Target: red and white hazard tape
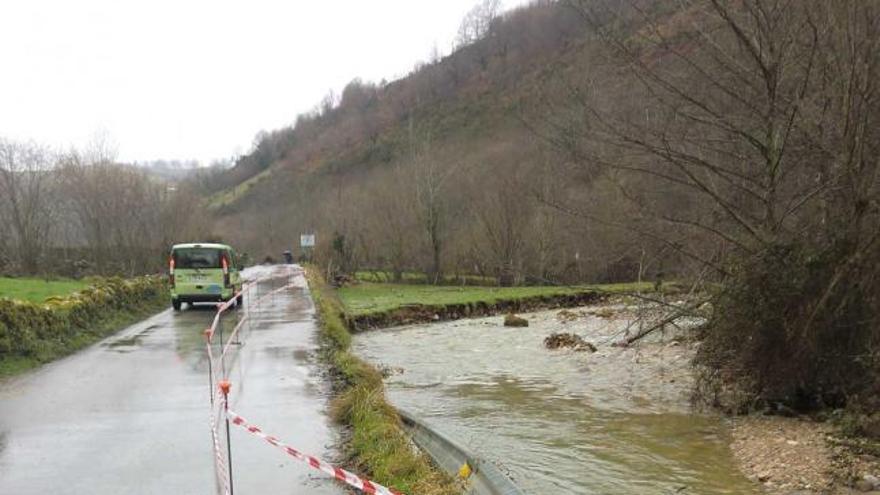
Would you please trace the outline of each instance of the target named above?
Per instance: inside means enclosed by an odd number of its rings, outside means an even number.
[[[261,429],[248,423],[244,418],[228,409],[227,414],[232,423],[243,428],[252,434],[262,439],[285,452],[296,459],[341,481],[368,494],[389,495],[402,495],[401,493],[365,479],[347,471],[329,464],[315,457],[303,453],[281,442],[275,437],[263,433]]]
[[[223,346],[220,357],[222,359],[224,359],[229,349],[233,344],[239,330],[250,319],[249,315],[243,316],[234,328],[226,342]]]
[[[211,389],[211,397],[210,397],[212,406],[219,401],[220,392],[216,384],[223,379],[221,368],[217,366],[215,358],[214,358],[210,343],[206,343],[206,352],[209,363],[209,382]]]
[[[224,359],[230,348],[232,346],[239,331],[251,318],[250,314],[245,314],[238,322],[231,333],[225,343],[220,342],[223,346],[219,358]],[[261,297],[260,299],[273,295],[275,293],[294,287],[293,283],[277,289]],[[215,326],[212,325],[210,336],[213,336]],[[218,310],[218,318],[220,314]]]
[[[230,491],[228,474],[226,468],[226,464],[220,444],[217,428],[217,424],[214,411],[211,411],[210,418],[210,423],[215,462],[215,473],[218,483],[222,490],[223,495],[229,495]]]
[[[271,291],[258,297],[253,304],[259,304],[262,300],[267,298],[279,292],[286,290],[297,286],[295,284],[291,283],[278,288]]]
[[[226,311],[231,307],[237,304],[238,298],[241,295],[249,291],[259,283],[271,277],[261,277],[251,281],[249,281],[242,284],[242,290],[234,294],[234,297],[222,303],[217,304],[215,318],[212,327],[215,327],[221,314]]]

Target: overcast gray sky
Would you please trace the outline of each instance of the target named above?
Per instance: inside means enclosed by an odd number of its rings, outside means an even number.
[[[407,74],[417,62],[427,59],[434,45],[448,54],[460,21],[477,0],[286,0],[77,0],[0,1],[0,60],[3,66],[0,82],[0,137],[31,139],[56,147],[82,146],[100,132],[114,141],[122,161],[194,158],[204,162],[247,151],[256,132],[278,128],[293,122],[296,115],[314,107],[331,88],[338,93],[347,82],[358,76],[367,81],[391,80]],[[506,9],[525,4],[526,0],[504,0]]]

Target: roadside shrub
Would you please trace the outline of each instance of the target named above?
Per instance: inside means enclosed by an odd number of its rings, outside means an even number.
[[[13,355],[20,355],[24,356],[29,355],[35,352],[37,348],[37,340],[34,334],[27,325],[22,325],[21,322],[26,320],[22,319],[19,311],[10,310],[10,306],[15,303],[7,300],[0,300],[0,356]]]
[[[715,300],[715,310],[696,361],[701,370],[697,391],[723,408],[737,412],[783,405],[802,411],[824,407],[874,407],[880,392],[880,326],[877,321],[880,310],[880,265],[876,251],[862,254],[843,243],[818,252],[796,244],[773,247],[739,265],[732,279],[726,282]]]

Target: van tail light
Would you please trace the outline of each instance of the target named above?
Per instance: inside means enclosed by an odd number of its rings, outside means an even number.
[[[227,257],[224,254],[221,258],[221,263],[223,271],[224,285],[225,287],[229,287],[230,284],[229,265]]]
[[[169,283],[173,288],[175,285],[175,276],[174,272],[175,266],[175,262],[173,257],[169,258]]]

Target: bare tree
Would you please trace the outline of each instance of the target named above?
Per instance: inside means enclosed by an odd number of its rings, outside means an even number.
[[[24,273],[34,274],[38,271],[40,260],[55,219],[55,205],[53,185],[51,173],[55,163],[54,153],[43,147],[32,143],[17,143],[0,138],[0,206],[9,220],[9,224],[18,259]]]
[[[543,233],[530,231],[530,222],[533,218],[532,211],[534,207],[528,188],[516,174],[516,169],[500,174],[492,173],[485,176],[478,186],[483,190],[475,194],[474,209],[482,235],[484,251],[489,259],[500,286],[511,286],[518,282],[521,275],[528,235],[539,235]]]
[[[414,258],[414,249],[418,242],[413,233],[418,229],[416,214],[414,214],[415,198],[405,192],[410,187],[409,174],[399,165],[375,180],[368,194],[371,213],[367,220],[369,224],[369,231],[378,237],[375,241],[380,260],[390,269],[394,282],[402,281],[404,271],[410,267]]]
[[[138,273],[159,267],[170,244],[186,239],[196,239],[209,233],[204,221],[195,221],[203,214],[200,199],[189,187],[166,182],[152,177],[137,167],[116,163],[113,150],[98,142],[84,151],[73,150],[64,155],[57,173],[60,187],[59,200],[63,201],[77,223],[77,230],[84,240],[93,263],[99,273]]]
[[[856,171],[847,167],[860,164],[859,173],[872,176],[876,161],[864,155],[866,128],[856,123],[867,116],[873,103],[867,80],[873,69],[868,54],[877,41],[867,38],[853,47],[834,46],[851,26],[840,25],[851,21],[856,10],[871,20],[861,29],[874,30],[875,15],[865,4],[846,2],[832,6],[822,2],[806,2],[793,9],[788,1],[752,0],[741,4],[715,0],[683,2],[681,9],[699,20],[672,32],[633,2],[626,13],[602,10],[593,2],[572,2],[613,49],[613,55],[626,61],[636,79],[629,101],[605,101],[595,86],[581,88],[572,95],[585,111],[577,139],[566,144],[582,163],[650,176],[710,208],[717,218],[712,220],[698,210],[688,209],[661,217],[664,222],[701,229],[749,252],[798,234],[798,214],[811,208],[837,186],[845,187],[850,202],[865,203],[865,190],[837,182]],[[626,15],[640,18],[644,27],[637,32],[622,35],[608,19]],[[844,154],[832,160],[827,154],[838,150]],[[830,77],[833,70],[850,77]],[[630,190],[634,200],[644,191]],[[637,44],[623,39],[633,35]],[[836,160],[841,166],[827,168]]]
[[[450,213],[449,194],[450,179],[457,169],[457,165],[444,165],[433,154],[430,135],[416,143],[413,127],[410,124],[410,157],[413,174],[416,214],[431,254],[427,276],[434,283],[438,283],[442,278],[442,260],[449,228],[448,222]]]
[[[495,20],[499,17],[502,6],[501,0],[481,0],[478,4],[471,9],[465,16],[462,21],[459,28],[456,40],[459,47],[473,43],[481,39],[486,36]]]
[[[108,221],[115,213],[111,195],[114,191],[111,184],[105,180],[114,168],[112,151],[98,144],[83,152],[73,150],[63,156],[60,172],[66,199],[77,216],[80,226],[89,246],[93,261],[101,273],[105,271],[110,253],[112,227]]]
[[[880,68],[880,3],[858,1],[694,0],[648,9],[642,2],[607,3],[573,0],[572,4],[609,48],[607,61],[625,61],[628,78],[595,74],[570,93],[578,111],[567,113],[573,118],[551,121],[551,140],[583,167],[585,178],[608,177],[643,216],[656,222],[639,224],[641,232],[717,269],[729,288],[716,303],[725,316],[714,321],[713,342],[703,348],[719,351],[709,362],[743,374],[761,397],[787,397],[808,383],[817,390],[854,391],[865,374],[834,357],[861,353],[876,338],[876,255],[880,241],[878,170],[880,95],[876,74]],[[706,252],[709,238],[714,241],[714,252]],[[856,322],[849,315],[862,314]]]

